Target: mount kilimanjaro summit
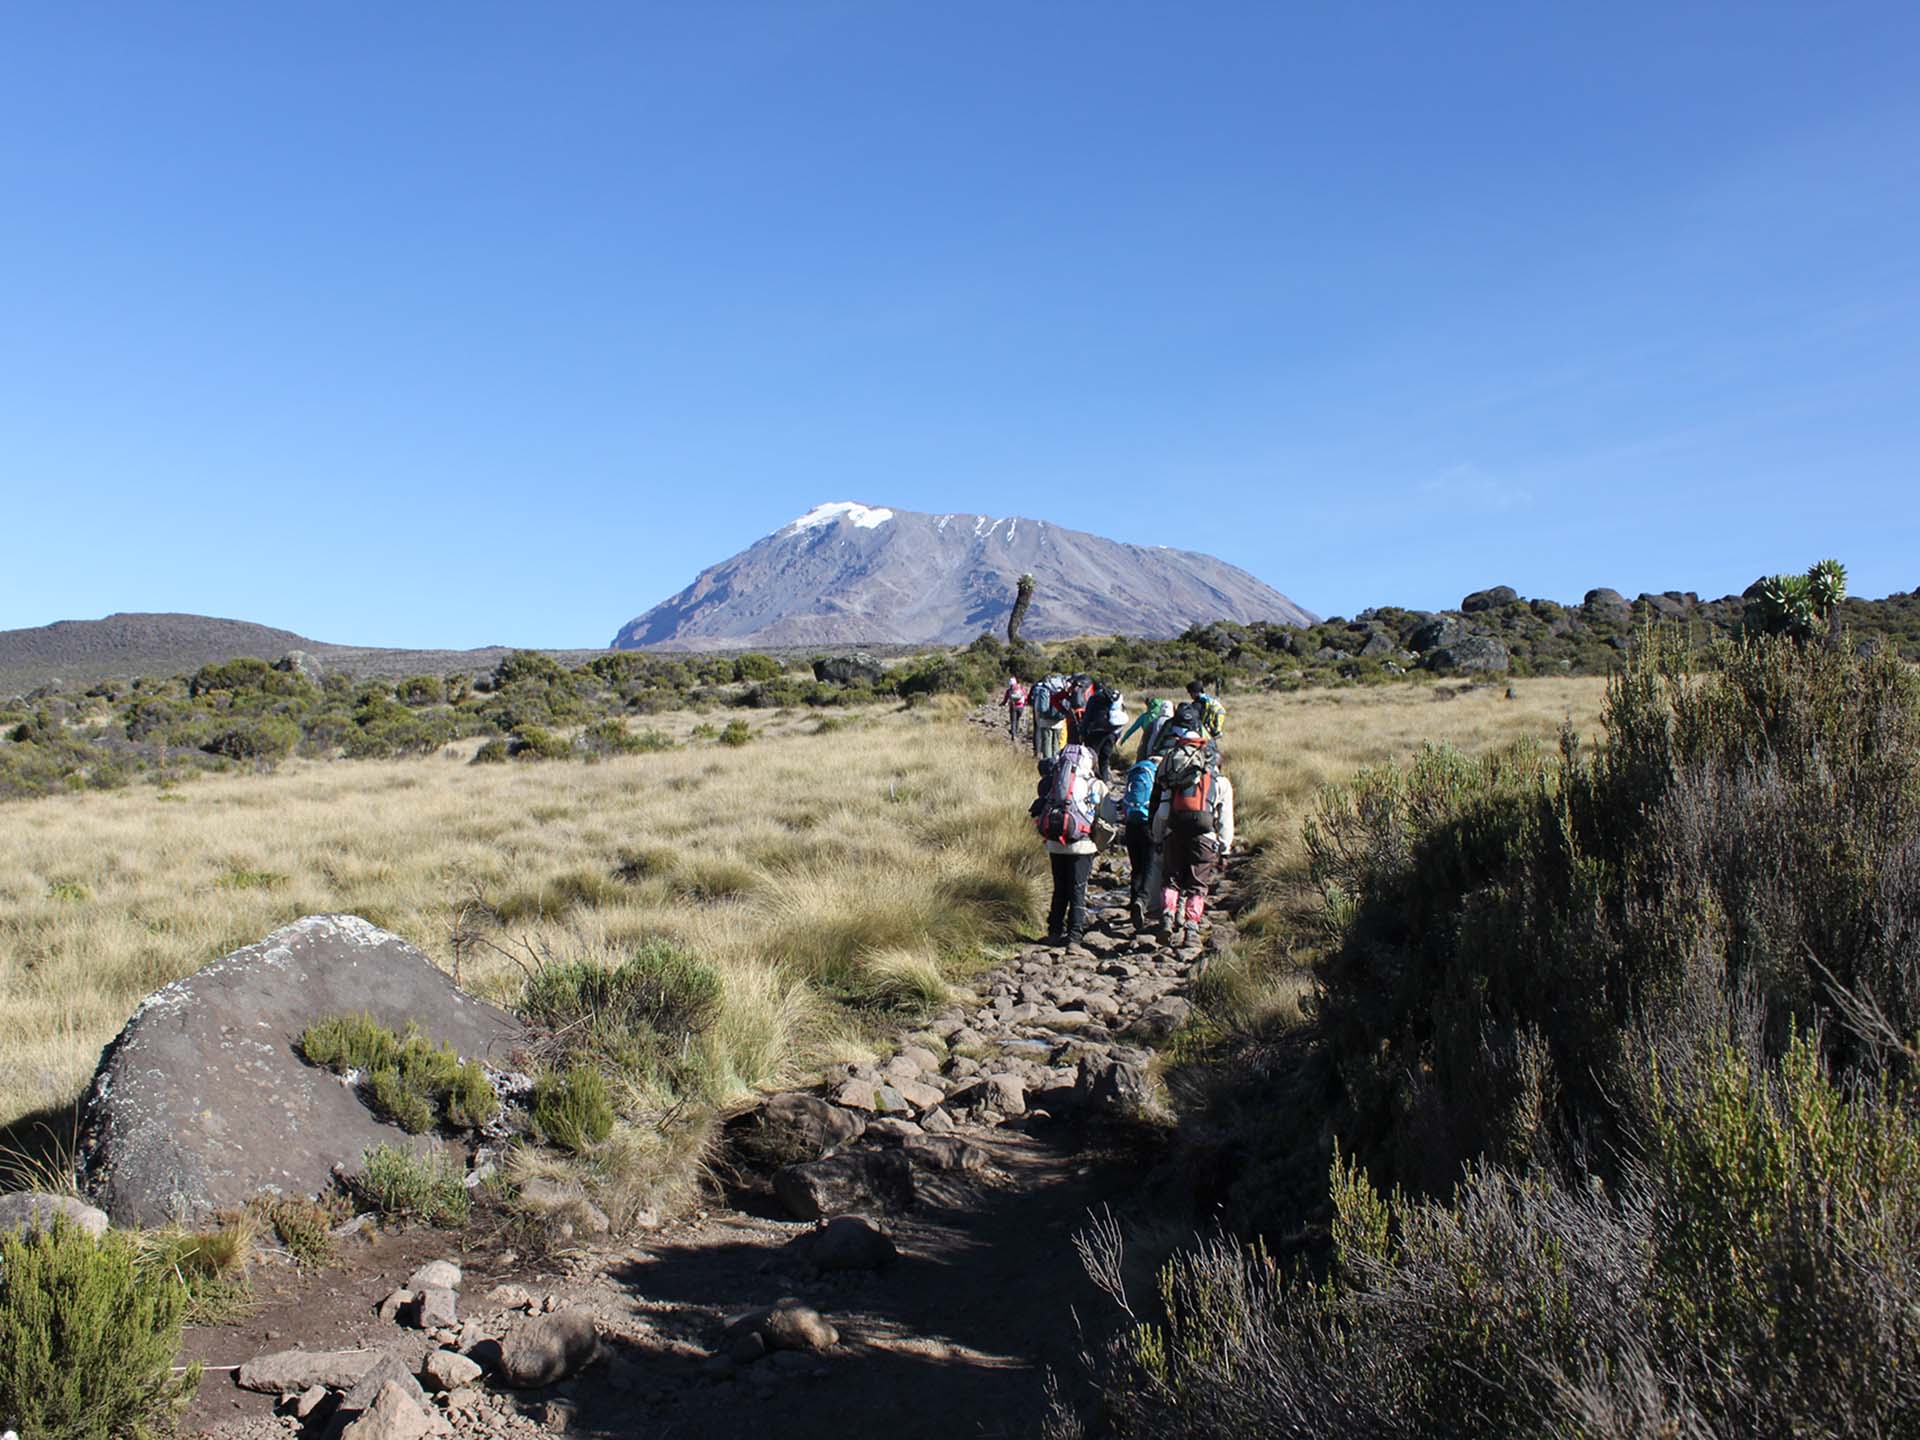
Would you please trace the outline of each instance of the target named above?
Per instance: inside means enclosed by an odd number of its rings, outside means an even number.
[[[821,505],[735,556],[705,570],[684,590],[625,625],[612,642],[619,649],[700,650],[866,643],[960,644],[984,632],[1004,630],[1021,574],[1035,576],[1035,599],[1022,633],[1037,639],[1115,633],[1164,638],[1213,620],[1310,625],[1317,618],[1247,572],[1203,553],[1125,544],[1040,521],[966,514],[934,515],[838,502]]]

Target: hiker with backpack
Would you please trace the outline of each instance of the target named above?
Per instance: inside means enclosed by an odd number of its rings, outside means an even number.
[[[1161,892],[1163,937],[1170,942],[1184,929],[1188,939],[1194,939],[1203,920],[1208,892],[1222,860],[1235,840],[1232,783],[1220,773],[1217,748],[1203,730],[1182,730],[1166,744],[1153,782],[1154,836],[1162,842],[1164,873]]]
[[[1095,830],[1099,808],[1107,795],[1107,786],[1096,777],[1092,753],[1082,745],[1067,745],[1053,760],[1040,762],[1038,792],[1030,810],[1050,857],[1052,884],[1046,944],[1057,947],[1081,943],[1086,926],[1086,891],[1098,845]]]
[[[1127,721],[1123,698],[1118,690],[1109,685],[1097,685],[1080,719],[1081,741],[1093,750],[1098,778],[1104,782],[1109,781],[1112,756]]]
[[[1078,673],[1068,678],[1064,690],[1055,697],[1055,707],[1067,726],[1067,744],[1085,744],[1084,722],[1098,685],[1089,674]]]
[[[1186,688],[1191,703],[1198,707],[1201,718],[1201,727],[1212,740],[1218,741],[1224,733],[1225,717],[1224,706],[1207,692],[1203,682],[1197,679],[1190,682]]]
[[[1010,676],[1000,702],[1007,709],[1010,739],[1017,743],[1020,736],[1021,721],[1028,704],[1028,692],[1016,676]]]
[[[1140,715],[1129,724],[1116,743],[1116,748],[1120,748],[1136,733],[1140,733],[1141,741],[1136,754],[1136,762],[1146,759],[1155,753],[1160,732],[1170,713],[1168,702],[1159,698],[1150,698]]]
[[[1033,740],[1035,757],[1040,760],[1050,760],[1059,754],[1068,737],[1065,700],[1069,682],[1065,676],[1050,674],[1035,682],[1029,698],[1033,719]]]
[[[1152,910],[1157,910],[1160,897],[1160,847],[1153,834],[1153,813],[1156,775],[1160,761],[1149,755],[1139,760],[1129,769],[1119,802],[1130,869],[1129,910],[1136,934],[1145,934]]]

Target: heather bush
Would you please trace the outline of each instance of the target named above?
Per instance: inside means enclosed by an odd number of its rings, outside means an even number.
[[[1473,761],[1439,748],[1324,793],[1304,835],[1329,937],[1311,1025],[1268,1047],[1243,1034],[1232,1056],[1247,1068],[1204,1103],[1243,1106],[1225,1216],[1289,1235],[1288,1264],[1224,1235],[1170,1261],[1152,1305],[1126,1293],[1113,1231],[1087,1238],[1089,1268],[1120,1304],[1122,1325],[1103,1347],[1105,1407],[1116,1433],[1131,1436],[1329,1435],[1832,1436],[1913,1434],[1920,1409],[1920,1054],[1920,685],[1901,664],[1813,637],[1725,645],[1706,674],[1691,673],[1680,648],[1651,636],[1609,690],[1603,745],[1524,746]],[[1302,1180],[1326,1163],[1327,1133],[1341,1137],[1328,1184]],[[1322,1245],[1298,1243],[1302,1217],[1324,1218]]]
[[[95,1240],[63,1220],[34,1233],[0,1232],[0,1429],[53,1440],[112,1440],[168,1434],[199,1383],[197,1364],[176,1375],[172,1369],[187,1301],[187,1289],[173,1273],[145,1264],[137,1243],[114,1231]]]
[[[1717,671],[1690,675],[1673,652],[1653,644],[1609,689],[1606,744],[1587,755],[1569,734],[1556,757],[1528,748],[1471,761],[1436,749],[1405,768],[1371,772],[1323,797],[1305,838],[1338,945],[1321,970],[1326,1038],[1342,1061],[1341,1131],[1375,1173],[1437,1193],[1472,1155],[1517,1163],[1540,1158],[1557,1133],[1586,1135],[1602,1169],[1635,1123],[1636,1029],[1654,1030],[1663,1049],[1683,1051],[1711,1030],[1728,986],[1752,986],[1771,1053],[1780,1054],[1793,1029],[1840,1008],[1877,1011],[1895,1034],[1920,1034],[1920,685],[1898,661],[1764,638],[1722,650]],[[1828,1056],[1845,1064],[1870,1059],[1855,1026],[1823,1029]]]

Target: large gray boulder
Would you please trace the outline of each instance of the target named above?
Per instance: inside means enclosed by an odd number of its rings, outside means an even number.
[[[1483,635],[1465,634],[1426,654],[1423,662],[1428,669],[1440,673],[1463,672],[1504,672],[1509,668],[1510,656],[1506,646],[1499,640]]]
[[[277,671],[295,674],[315,685],[319,685],[324,677],[324,670],[320,661],[308,652],[296,649],[285,653],[272,667]]]
[[[1424,652],[1452,644],[1468,633],[1463,622],[1455,616],[1443,615],[1429,618],[1414,630],[1409,639],[1409,647],[1417,652]]]
[[[15,1192],[0,1196],[0,1234],[16,1231],[33,1234],[50,1227],[58,1220],[63,1219],[96,1240],[109,1228],[108,1216],[100,1210],[72,1197],[31,1192]]]
[[[1459,607],[1462,612],[1470,614],[1502,608],[1519,600],[1519,595],[1512,587],[1500,585],[1470,594],[1463,598]]]
[[[817,682],[844,685],[857,683],[878,684],[885,674],[884,667],[871,656],[864,653],[855,653],[850,655],[820,658],[813,661],[812,666]]]
[[[354,1166],[369,1146],[413,1139],[375,1117],[354,1090],[300,1058],[294,1043],[308,1024],[332,1014],[363,1012],[399,1031],[411,1023],[461,1055],[504,1067],[526,1034],[515,1018],[461,991],[416,948],[356,916],[317,915],[303,918],[149,995],[102,1056],[84,1107],[80,1159],[85,1187],[117,1225],[201,1220],[263,1191],[310,1197],[328,1188],[336,1162]]]
[[[1609,588],[1602,587],[1587,591],[1580,606],[1589,619],[1623,622],[1631,617],[1631,605],[1621,593]]]

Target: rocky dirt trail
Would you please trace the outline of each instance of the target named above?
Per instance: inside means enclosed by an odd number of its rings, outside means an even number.
[[[308,1279],[284,1272],[259,1287],[264,1303],[240,1325],[192,1331],[188,1357],[231,1368],[209,1372],[186,1428],[231,1440],[264,1435],[339,1435],[361,1440],[430,1433],[718,1436],[1027,1436],[1036,1434],[1048,1369],[1071,1380],[1077,1369],[1076,1313],[1093,1299],[1071,1239],[1104,1204],[1122,1208],[1144,1171],[1136,1116],[1151,1094],[1151,1054],[1188,1016],[1184,992],[1208,957],[1231,939],[1232,875],[1224,882],[1221,915],[1206,939],[1177,952],[1133,931],[1113,859],[1100,860],[1085,947],[1032,947],[988,974],[878,1067],[838,1067],[816,1091],[779,1096],[727,1127],[736,1183],[729,1202],[675,1222],[618,1251],[581,1252],[542,1268],[487,1244],[451,1254],[447,1235],[415,1230],[362,1241],[345,1265]],[[463,1268],[457,1291],[391,1295],[442,1254]],[[293,1346],[302,1351],[275,1371],[254,1357]]]

